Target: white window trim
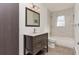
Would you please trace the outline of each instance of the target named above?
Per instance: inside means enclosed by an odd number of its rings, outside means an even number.
[[[65,16],[63,15],[59,16],[57,16],[57,27],[65,27]]]

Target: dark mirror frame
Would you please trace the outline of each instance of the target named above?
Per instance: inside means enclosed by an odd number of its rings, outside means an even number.
[[[25,26],[32,27],[40,27],[40,14],[39,13],[34,11],[35,10],[28,9],[30,8],[25,7]],[[27,22],[27,10],[29,10],[33,12],[38,14],[39,16],[39,24],[37,25],[28,25]]]

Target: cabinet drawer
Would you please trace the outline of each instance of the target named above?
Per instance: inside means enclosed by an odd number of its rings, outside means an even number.
[[[36,43],[41,41],[43,39],[39,37],[35,37],[33,40],[33,43]]]
[[[34,43],[37,42],[42,41],[42,39],[46,40],[48,37],[48,35],[46,34],[42,34],[44,35],[40,35],[33,37],[33,41]]]

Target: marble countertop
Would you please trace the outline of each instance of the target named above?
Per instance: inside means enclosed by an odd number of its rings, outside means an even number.
[[[47,33],[48,32],[41,32],[39,33],[26,33],[25,35],[31,36],[35,36]]]

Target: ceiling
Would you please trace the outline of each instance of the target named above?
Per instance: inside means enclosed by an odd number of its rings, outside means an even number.
[[[65,10],[63,9],[72,8],[74,5],[74,3],[43,3],[43,5],[49,9],[49,10],[53,12],[54,11]]]

